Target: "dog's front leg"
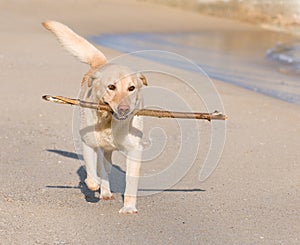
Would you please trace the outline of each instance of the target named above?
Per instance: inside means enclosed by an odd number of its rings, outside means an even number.
[[[110,190],[109,175],[111,168],[111,161],[112,151],[104,151],[100,149],[98,149],[98,175],[100,176],[101,180],[101,191],[100,198],[104,200],[109,200],[113,199],[113,196]]]
[[[128,214],[133,214],[138,212],[136,206],[137,199],[138,181],[140,172],[141,160],[141,151],[135,150],[134,151],[130,151],[127,156],[126,165],[126,187],[124,197],[124,204],[123,208],[120,209],[119,213]]]
[[[87,173],[87,177],[85,181],[85,182],[89,189],[93,191],[97,191],[101,182],[101,181],[97,174],[97,152],[92,148],[83,142],[83,156],[85,163]]]

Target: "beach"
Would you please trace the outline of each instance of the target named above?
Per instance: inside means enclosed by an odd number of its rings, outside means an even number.
[[[111,60],[123,53],[119,50],[93,42],[93,36],[139,33],[226,32],[260,32],[260,27],[235,21],[206,16],[193,12],[145,2],[130,0],[125,1],[117,0],[87,1],[68,0],[59,2],[31,0],[27,1],[0,1],[0,36],[0,77],[2,86],[0,96],[1,109],[0,146],[0,244],[239,244],[299,244],[300,236],[299,208],[300,194],[300,154],[299,150],[300,114],[299,105],[228,83],[214,76],[213,83],[221,99],[224,111],[229,118],[226,123],[226,139],[217,168],[204,182],[199,182],[199,173],[211,142],[211,123],[202,121],[197,124],[200,129],[200,148],[190,169],[175,184],[156,194],[143,195],[138,198],[139,214],[131,216],[117,214],[122,205],[122,188],[115,184],[115,201],[99,201],[99,193],[89,193],[83,185],[85,173],[82,161],[78,160],[73,138],[73,110],[70,106],[57,105],[41,100],[43,94],[60,95],[73,98],[78,95],[81,80],[88,67],[78,61],[61,48],[54,36],[42,27],[41,23],[46,20],[60,21],[91,41]],[[205,103],[194,104],[189,90],[167,77],[164,85],[153,76],[153,81],[149,80],[149,88],[156,86],[168,87],[192,104],[192,110],[205,110]],[[180,148],[170,142],[158,162],[153,159],[153,165],[142,165],[142,173],[146,175],[165,166]],[[177,140],[176,125],[171,120],[153,119],[146,122],[148,128],[155,124],[165,129],[169,138]],[[172,66],[173,72],[186,76],[185,70]],[[163,70],[168,64],[150,61]],[[233,70],[243,70],[244,63],[234,65]],[[255,72],[251,66],[247,66],[247,73]],[[123,157],[118,155],[115,162],[121,161]],[[215,60],[208,59],[212,66]]]

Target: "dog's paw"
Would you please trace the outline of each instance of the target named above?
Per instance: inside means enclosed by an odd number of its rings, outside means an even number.
[[[88,176],[85,180],[85,182],[89,190],[93,191],[97,191],[99,188],[99,184],[97,184],[94,180],[89,177]]]
[[[101,186],[100,193],[100,199],[103,200],[110,200],[114,199],[114,197],[110,190],[110,188],[105,186],[105,185],[102,184]]]
[[[115,198],[111,193],[107,193],[105,194],[100,194],[100,199],[103,200],[114,200]]]
[[[122,214],[137,214],[138,212],[138,211],[135,206],[125,206],[119,210],[119,213]]]

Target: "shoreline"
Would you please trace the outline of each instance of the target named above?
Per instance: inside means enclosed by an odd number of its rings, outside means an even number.
[[[110,48],[128,54],[138,52],[142,50],[160,50],[175,53],[184,56],[196,64],[212,79],[235,85],[252,91],[295,104],[300,105],[300,93],[297,69],[293,74],[294,64],[284,66],[284,64],[276,64],[276,59],[269,59],[271,47],[278,42],[290,42],[293,38],[287,35],[264,31],[258,28],[250,32],[238,31],[220,31],[216,32],[212,31],[196,32],[166,32],[162,33],[156,32],[138,32],[118,34],[105,34],[90,37],[91,41],[103,47]],[[176,68],[197,73],[198,69],[186,65],[184,66],[181,62],[163,57],[153,59],[149,53],[142,58]],[[275,57],[284,56],[280,51],[274,50],[272,55]],[[256,41],[259,34],[261,41]],[[189,39],[188,43],[184,42]]]

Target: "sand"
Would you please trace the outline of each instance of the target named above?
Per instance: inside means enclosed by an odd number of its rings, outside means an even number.
[[[300,154],[299,150],[300,114],[299,106],[291,104],[220,82],[213,81],[222,98],[226,112],[230,118],[227,123],[227,137],[225,147],[218,167],[211,177],[202,184],[197,180],[201,162],[196,162],[191,170],[177,185],[159,194],[142,197],[138,200],[139,214],[134,216],[119,215],[117,211],[122,205],[121,193],[115,193],[116,200],[106,202],[98,200],[97,194],[90,193],[86,199],[83,193],[88,193],[79,182],[83,180],[85,174],[80,161],[76,159],[72,136],[72,111],[70,107],[51,104],[40,100],[43,94],[62,95],[72,97],[77,95],[81,78],[87,68],[61,49],[52,35],[43,29],[40,23],[48,19],[54,19],[67,24],[84,36],[95,34],[158,31],[198,31],[212,29],[252,30],[257,27],[205,16],[194,13],[148,3],[132,1],[78,1],[74,0],[59,1],[0,1],[1,38],[0,43],[1,114],[0,141],[0,244],[299,244],[300,236],[299,208],[300,194]],[[99,47],[110,59],[120,53],[106,48]],[[183,89],[182,96],[190,96]],[[208,127],[203,121],[203,128]]]

